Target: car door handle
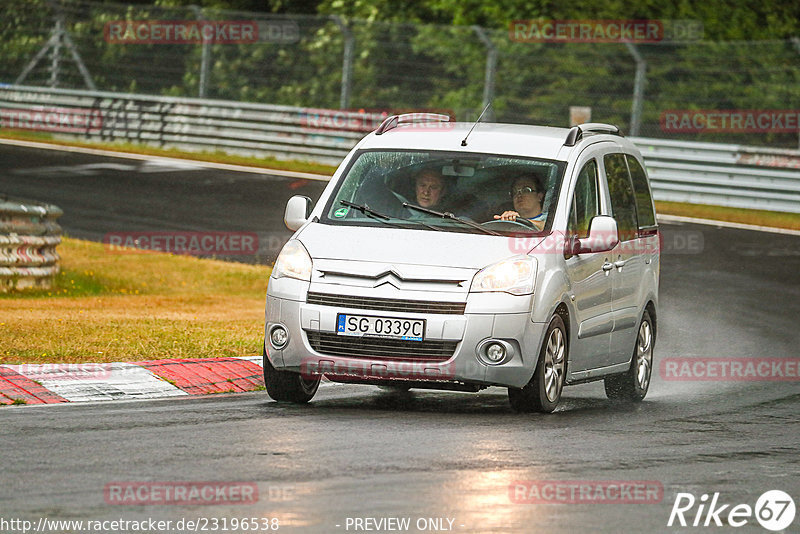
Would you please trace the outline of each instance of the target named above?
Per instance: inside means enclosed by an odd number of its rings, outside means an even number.
[[[607,272],[613,269],[614,268],[614,264],[606,262],[602,266],[602,270]]]
[[[620,269],[625,265],[627,260],[619,260],[613,263],[614,267]]]

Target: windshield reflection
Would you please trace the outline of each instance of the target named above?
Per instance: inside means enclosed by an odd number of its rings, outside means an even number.
[[[565,166],[564,162],[497,155],[452,153],[433,151],[388,151],[372,150],[357,153],[328,202],[322,221],[330,224],[378,226],[392,221],[406,223],[425,229],[505,235],[541,233],[549,230]],[[376,212],[382,220],[376,220]]]

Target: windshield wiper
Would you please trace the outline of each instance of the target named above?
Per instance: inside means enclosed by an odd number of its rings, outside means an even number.
[[[396,223],[388,222],[392,217],[389,216],[371,208],[366,204],[358,204],[345,200],[340,200],[341,204],[355,209],[372,218],[374,218],[386,224],[400,228],[407,228],[407,225],[401,225]],[[394,218],[413,224],[419,224],[433,230],[442,231],[442,229],[433,226],[420,221],[413,221],[398,217]]]
[[[477,223],[460,218],[449,212],[441,212],[404,202],[403,206],[408,209],[411,209],[443,218],[456,221],[479,230],[487,234],[499,236],[504,235],[484,227]]]
[[[368,205],[364,204],[363,205],[350,202],[346,200],[339,200],[342,205],[356,209],[360,211],[366,215],[371,215],[384,220],[389,220],[391,217],[378,211],[371,208],[370,209]]]

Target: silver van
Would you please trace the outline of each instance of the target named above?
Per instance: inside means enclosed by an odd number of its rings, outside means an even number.
[[[416,114],[390,117],[347,155],[314,207],[308,197],[294,196],[287,204],[284,223],[295,232],[276,259],[267,290],[264,354],[264,375],[268,396],[278,401],[306,403],[315,395],[322,376],[334,381],[393,387],[477,391],[490,386],[506,387],[513,410],[552,412],[560,401],[563,386],[603,379],[608,398],[640,402],[649,389],[656,335],[660,262],[658,230],[652,196],[640,152],[612,125],[590,123],[568,129],[505,124],[451,122],[445,115]]]

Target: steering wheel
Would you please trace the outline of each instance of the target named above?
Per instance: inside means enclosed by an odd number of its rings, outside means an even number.
[[[527,229],[531,229],[538,232],[542,230],[533,223],[535,222],[525,218],[519,217],[513,221],[509,220],[497,219],[488,221],[480,224],[483,226],[488,226],[500,224],[508,224],[512,225],[521,226]]]

